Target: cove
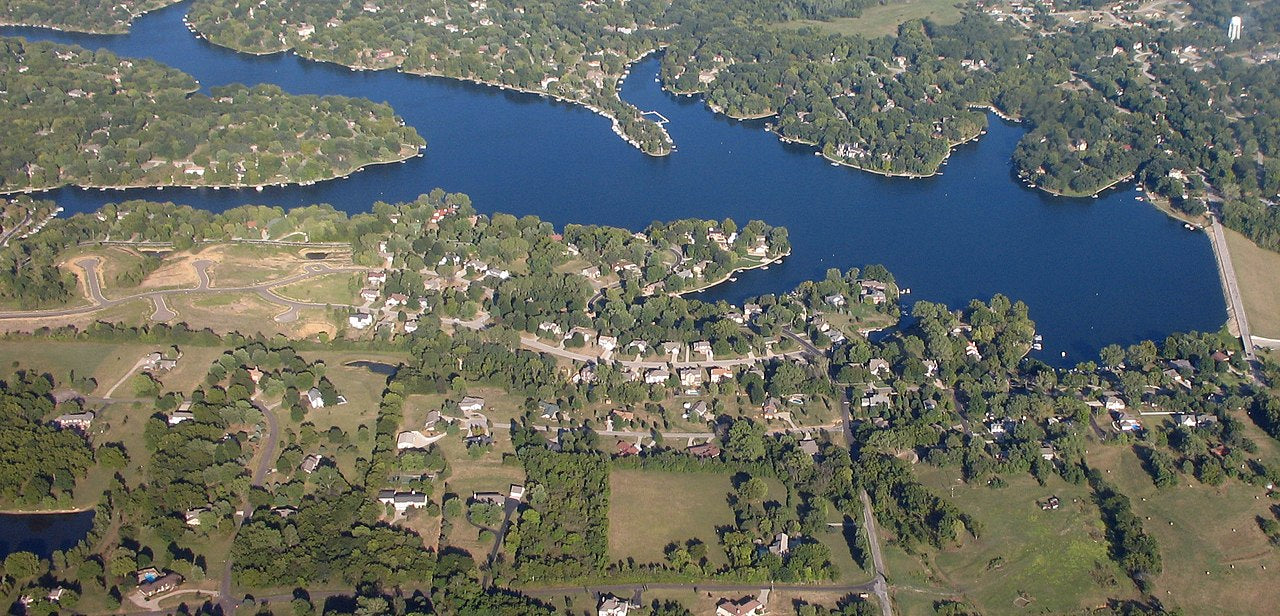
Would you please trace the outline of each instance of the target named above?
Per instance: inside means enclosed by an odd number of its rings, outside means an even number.
[[[130,199],[165,200],[218,211],[247,203],[289,207],[325,202],[347,212],[367,211],[374,201],[407,201],[434,188],[468,193],[479,211],[537,215],[556,224],[593,223],[640,229],[653,220],[732,217],[741,224],[754,217],[789,228],[794,251],[782,264],[737,275],[738,280],[699,294],[700,299],[738,301],[757,294],[786,292],[803,280],[823,277],[827,269],[884,263],[912,293],[903,299],[943,302],[956,307],[1000,293],[1027,303],[1045,342],[1040,357],[1059,365],[1096,358],[1098,348],[1189,330],[1218,330],[1228,316],[1208,240],[1140,201],[1130,185],[1093,199],[1060,199],[1026,188],[1013,177],[1009,158],[1023,129],[992,116],[988,135],[956,149],[942,175],[924,179],[887,178],[829,164],[809,148],[781,143],[760,121],[735,121],[711,113],[698,97],[671,96],[656,84],[658,60],[651,57],[636,64],[622,87],[623,98],[645,111],[661,112],[678,151],[664,158],[647,157],[612,134],[609,121],[582,108],[529,95],[445,79],[416,77],[391,71],[363,72],[301,59],[290,53],[254,57],[218,48],[190,34],[181,21],[186,8],[181,3],[139,18],[128,35],[83,35],[31,28],[2,28],[4,34],[108,49],[122,56],[150,57],[194,75],[205,88],[232,83],[274,83],[291,93],[359,96],[388,103],[429,141],[425,156],[404,163],[373,167],[342,180],[264,190],[148,189],[108,192],[68,188],[44,193],[71,213],[91,211],[106,203]]]

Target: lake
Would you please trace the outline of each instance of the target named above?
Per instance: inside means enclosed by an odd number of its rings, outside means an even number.
[[[54,551],[65,550],[76,545],[91,530],[95,512],[91,510],[78,512],[42,514],[0,514],[0,559],[14,552],[21,551],[31,552],[43,558],[49,558]]]
[[[701,294],[701,299],[737,301],[757,294],[788,291],[803,280],[822,277],[828,269],[884,263],[912,293],[903,299],[944,302],[956,308],[999,292],[1028,304],[1044,338],[1043,358],[1058,364],[1096,358],[1097,350],[1110,342],[1125,344],[1187,330],[1218,330],[1226,320],[1226,309],[1208,239],[1136,199],[1138,193],[1128,184],[1095,199],[1060,199],[1023,187],[1012,174],[1009,158],[1023,129],[992,117],[989,134],[956,150],[941,176],[924,179],[887,178],[829,164],[806,147],[783,144],[758,121],[735,121],[710,113],[698,97],[676,97],[657,85],[658,59],[639,61],[623,85],[623,98],[642,109],[662,112],[678,152],[663,158],[647,157],[614,135],[607,120],[581,108],[529,95],[445,79],[414,77],[392,71],[362,72],[297,58],[292,52],[256,57],[218,48],[192,36],[181,21],[187,7],[180,4],[141,17],[129,35],[99,36],[10,27],[0,32],[111,50],[121,55],[151,57],[194,75],[205,88],[236,82],[277,84],[290,93],[360,96],[388,103],[429,141],[425,157],[371,168],[343,180],[261,190],[147,189],[113,192],[61,189],[45,193],[71,213],[92,211],[105,203],[131,198],[173,201],[215,211],[248,203],[289,207],[324,202],[348,212],[367,211],[374,201],[407,201],[436,187],[469,194],[479,211],[537,215],[555,223],[598,223],[640,229],[653,221],[689,217],[746,221],[755,217],[789,229],[795,252],[781,264],[738,275],[738,280]]]

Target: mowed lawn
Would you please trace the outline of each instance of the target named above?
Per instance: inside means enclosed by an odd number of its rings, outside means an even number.
[[[1144,529],[1158,541],[1164,572],[1155,580],[1154,594],[1168,606],[1182,608],[1187,614],[1244,614],[1275,613],[1274,606],[1280,606],[1280,552],[1268,542],[1257,526],[1256,517],[1266,515],[1274,501],[1266,497],[1264,489],[1230,480],[1218,488],[1201,484],[1192,477],[1183,474],[1178,485],[1163,489],[1155,487],[1130,448],[1094,448],[1088,460],[1131,499],[1134,512],[1144,520]]]
[[[923,482],[978,520],[983,528],[980,539],[967,538],[959,548],[949,548],[933,553],[933,563],[947,582],[985,613],[1007,613],[1018,610],[1014,603],[1023,592],[1032,602],[1028,609],[1038,613],[1071,613],[1103,603],[1107,598],[1137,597],[1132,583],[1109,558],[1104,526],[1087,486],[1075,486],[1055,477],[1042,487],[1028,475],[1007,478],[1008,486],[1001,489],[957,483],[958,470],[920,466],[917,470]],[[1057,495],[1062,506],[1056,511],[1042,511],[1036,502]]]
[[[1280,253],[1261,248],[1239,233],[1230,229],[1224,229],[1233,267],[1237,276],[1237,280],[1252,334],[1264,337],[1280,339]]]
[[[92,393],[103,394],[132,368],[140,358],[149,352],[166,349],[165,345],[139,343],[127,344],[78,341],[36,340],[0,341],[0,363],[7,369],[17,366],[23,369],[50,374],[60,386],[67,384],[72,371],[78,376],[91,376],[97,381],[97,389]],[[134,396],[127,383],[115,393],[123,397]]]
[[[870,38],[896,35],[900,24],[915,19],[925,19],[941,25],[946,25],[958,22],[961,16],[961,11],[956,0],[887,0],[887,4],[871,6],[863,10],[861,16],[852,18],[835,18],[828,21],[806,20],[795,20],[784,23],[777,27],[786,28],[811,27],[826,33],[849,35],[860,35]]]
[[[639,563],[664,562],[664,548],[672,542],[681,543],[695,537],[707,544],[709,561],[716,566],[726,564],[727,560],[718,540],[717,526],[734,525],[734,517],[725,497],[733,490],[730,475],[705,473],[676,473],[634,470],[613,470],[610,475],[609,547],[611,561],[633,558]],[[785,493],[771,487],[768,499],[785,500]]]

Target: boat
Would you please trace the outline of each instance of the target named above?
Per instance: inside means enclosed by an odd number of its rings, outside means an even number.
[[[761,267],[762,270],[768,270],[769,268],[769,266],[767,265]]]
[[[900,291],[900,294],[911,294],[911,289],[909,288],[905,288]]]
[[[738,279],[735,277],[730,277],[729,280],[731,282],[736,282]]]

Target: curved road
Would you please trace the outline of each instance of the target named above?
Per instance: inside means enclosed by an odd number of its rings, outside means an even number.
[[[261,456],[251,478],[251,485],[258,488],[262,485],[274,459],[279,439],[279,423],[272,411],[279,403],[265,406],[254,400],[253,405],[262,412],[267,426],[267,432],[261,452]],[[232,574],[233,564],[232,551],[228,551],[218,594],[218,602],[224,615],[234,614],[238,602],[232,598]],[[237,518],[231,540],[232,544],[243,522],[252,516],[253,509],[247,493],[242,502],[242,508]]]
[[[147,291],[113,299],[104,297],[98,268],[101,261],[96,257],[88,257],[75,262],[84,272],[87,292],[93,304],[73,308],[50,310],[0,312],[0,320],[60,317],[87,314],[137,299],[150,299],[156,307],[151,319],[161,321],[173,319],[176,315],[165,303],[165,297],[209,293],[232,292],[257,292],[270,302],[286,306],[289,310],[276,317],[280,320],[290,314],[296,315],[297,311],[303,308],[333,306],[350,307],[338,304],[321,304],[291,300],[270,291],[275,288],[316,277],[330,274],[366,272],[369,268],[357,267],[333,267],[323,264],[306,264],[303,272],[279,279],[251,285],[228,287],[213,287],[207,270],[213,262],[202,260],[193,262],[199,283],[195,288],[168,289]]]

